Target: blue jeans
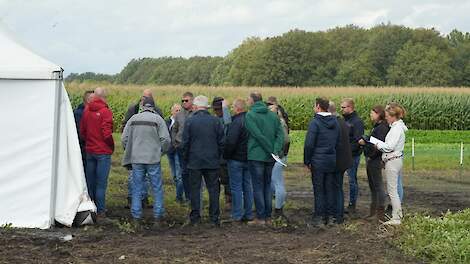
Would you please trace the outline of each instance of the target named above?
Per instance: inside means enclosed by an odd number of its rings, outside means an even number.
[[[144,187],[140,196],[142,200],[148,198],[148,192],[150,185],[150,180],[148,175],[146,174],[144,178]],[[133,191],[133,173],[131,168],[129,171],[128,169],[128,197],[131,198],[133,194],[132,189]]]
[[[252,210],[253,200],[253,193],[251,176],[248,170],[248,163],[234,160],[227,160],[230,177],[229,181],[231,190],[232,198],[232,218],[237,221],[243,220],[252,220],[253,218]]]
[[[111,155],[103,154],[95,154],[87,153],[86,172],[85,174],[86,178],[87,186],[90,197],[96,204],[98,213],[105,213],[105,198],[107,186],[107,182],[111,165]]]
[[[176,189],[176,200],[179,201],[183,201],[184,186],[183,184],[182,175],[181,171],[180,158],[179,154],[175,151],[175,152],[167,154],[171,171],[171,172]]]
[[[275,195],[275,207],[276,209],[280,209],[284,206],[286,198],[286,192],[284,180],[283,169],[284,171],[284,166],[277,162],[276,161],[273,167],[271,182],[271,187]],[[282,160],[285,164],[287,161],[287,157],[282,158]]]
[[[357,178],[357,172],[360,161],[360,155],[356,156],[353,156],[353,164],[351,168],[347,170],[349,181],[350,190],[350,194],[349,205],[355,205],[357,200],[359,189]]]
[[[398,194],[401,202],[403,203],[404,196],[403,181],[403,172],[401,171],[398,177],[397,186],[398,190]]]
[[[322,172],[314,170],[312,173],[312,181],[314,196],[314,218],[322,218],[324,219],[330,216],[335,215],[336,202],[335,183],[335,178],[336,176],[334,172]]]
[[[271,181],[272,171],[274,164],[273,162],[248,161],[248,168],[250,173],[252,177],[252,183],[253,187],[254,199],[256,210],[257,218],[261,220],[265,220],[271,217],[272,209],[272,196]]]
[[[154,198],[154,205],[153,209],[155,218],[159,218],[163,217],[164,213],[163,181],[162,180],[161,169],[160,162],[156,164],[132,164],[133,178],[132,176],[133,184],[131,210],[131,214],[133,218],[138,219],[142,218],[142,204],[140,195],[145,187],[145,175],[148,174],[151,184],[153,192]]]
[[[177,148],[176,151],[178,154],[180,159],[179,160],[180,162],[181,174],[183,185],[185,195],[186,199],[190,199],[191,198],[191,194],[190,194],[192,186],[191,183],[189,173],[189,169],[188,171],[187,165],[183,157],[183,149],[181,148]]]

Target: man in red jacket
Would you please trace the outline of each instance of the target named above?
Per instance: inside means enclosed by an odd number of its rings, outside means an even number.
[[[87,163],[85,172],[88,192],[91,198],[95,202],[97,209],[98,217],[102,218],[105,217],[105,196],[107,185],[107,181],[111,164],[111,156],[114,150],[114,143],[112,135],[113,129],[113,115],[106,102],[106,91],[102,88],[96,88],[94,92],[94,99],[87,106],[84,111],[82,119],[80,123],[80,135],[85,143],[86,161]]]

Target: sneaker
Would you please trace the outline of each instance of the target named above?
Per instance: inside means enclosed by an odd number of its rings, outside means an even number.
[[[401,224],[401,220],[399,219],[390,219],[390,220],[382,224],[385,225],[399,225]]]
[[[255,220],[248,221],[247,224],[249,225],[253,225],[262,226],[266,225],[266,221],[265,220],[257,219],[253,219]]]
[[[215,222],[211,222],[210,225],[211,228],[218,228],[222,225],[220,225],[220,221],[213,221]]]
[[[339,225],[343,224],[344,223],[344,219],[342,218],[333,218],[332,224]]]
[[[195,221],[190,221],[189,225],[193,227],[199,227],[201,223],[201,221],[199,220]]]
[[[324,221],[325,226],[328,227],[332,227],[336,225],[336,219],[334,218],[325,218]]]
[[[322,227],[324,225],[324,221],[323,221],[322,217],[313,217],[311,223],[313,227]]]
[[[166,224],[166,222],[164,218],[162,217],[155,217],[153,222],[152,224],[152,228],[160,228],[165,226]]]
[[[283,208],[279,208],[281,209],[275,209],[273,216],[275,218],[285,218],[285,216],[283,212]]]
[[[356,205],[354,204],[349,204],[347,208],[344,209],[344,213],[347,214],[355,214],[356,212]]]
[[[272,222],[271,218],[267,218],[265,221],[265,224],[271,226],[272,226]]]
[[[131,225],[133,226],[135,230],[141,230],[143,227],[143,221],[144,220],[140,219],[133,218],[131,221]]]

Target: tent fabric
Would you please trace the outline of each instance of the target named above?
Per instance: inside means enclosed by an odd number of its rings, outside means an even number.
[[[61,77],[62,68],[44,59],[18,44],[10,35],[0,29],[0,109],[2,113],[0,148],[0,225],[11,223],[13,227],[48,228],[56,221],[66,226],[71,226],[77,212],[84,211],[96,211],[96,207],[88,196],[78,139],[71,105]]]
[[[52,73],[62,71],[62,68],[34,53],[20,44],[10,32],[0,24],[0,53],[1,57],[0,68],[0,79],[53,79],[57,77]]]
[[[60,113],[60,129],[58,142],[59,146],[57,185],[55,213],[55,220],[60,223],[66,226],[71,226],[73,222],[76,212],[87,211],[91,211],[96,212],[96,207],[89,197],[83,169],[81,153],[79,145],[75,122],[71,104],[62,81],[61,84],[61,91]]]
[[[52,175],[52,158],[54,118],[54,106],[55,92],[52,88],[55,84],[54,80],[37,81],[31,80],[0,80],[0,106],[2,113],[2,122],[0,126],[1,135],[0,140],[0,225],[12,223],[14,227],[29,227],[46,228],[51,225],[51,217],[50,210],[52,187],[51,183]],[[21,97],[21,104],[18,103]]]

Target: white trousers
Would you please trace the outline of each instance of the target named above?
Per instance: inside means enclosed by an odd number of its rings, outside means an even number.
[[[392,219],[397,220],[401,219],[402,213],[401,202],[398,193],[398,178],[402,170],[403,164],[403,158],[399,158],[385,162],[385,168],[384,173],[386,178],[387,184],[387,190],[391,201],[392,207]]]

